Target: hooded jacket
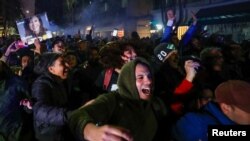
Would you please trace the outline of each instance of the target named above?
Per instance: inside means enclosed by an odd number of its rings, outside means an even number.
[[[119,76],[118,81],[118,91],[108,94],[101,95],[95,99],[93,103],[85,107],[79,109],[73,112],[69,119],[70,127],[73,133],[75,133],[77,137],[83,140],[83,130],[87,123],[91,122],[99,126],[107,124],[119,126],[130,130],[131,134],[133,135],[134,141],[152,141],[157,129],[157,120],[152,107],[152,103],[153,99],[150,101],[145,101],[140,99],[138,91],[136,86],[135,71],[136,66],[139,62],[143,62],[145,64],[149,64],[142,59],[139,58],[124,65]]]

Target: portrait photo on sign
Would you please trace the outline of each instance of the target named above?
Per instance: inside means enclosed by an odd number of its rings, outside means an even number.
[[[48,18],[46,13],[42,13],[44,14],[40,14],[32,16],[28,18],[23,19],[16,21],[17,26],[21,40],[26,43],[30,45],[31,44],[33,44],[35,39],[38,38],[39,38],[40,41],[45,40],[51,38],[52,38],[52,33],[50,29],[49,22]]]

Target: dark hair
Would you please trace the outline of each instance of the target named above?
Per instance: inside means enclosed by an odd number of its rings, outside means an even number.
[[[118,43],[114,42],[110,43],[109,43],[105,45],[101,48],[99,52],[100,56],[100,62],[103,66],[105,68],[111,68],[109,67],[116,68],[121,68],[122,64],[122,60],[120,56],[121,52],[121,51],[118,46]]]
[[[46,35],[46,30],[47,30],[43,25],[43,23],[40,17],[38,16],[33,16],[31,17],[27,19],[26,18],[24,24],[25,32],[25,36],[30,36],[31,35],[35,37],[44,35],[45,33]],[[39,34],[36,34],[30,29],[29,24],[31,20],[33,17],[37,17],[40,23],[40,30]]]
[[[48,73],[48,67],[53,65],[56,60],[60,57],[62,57],[62,54],[49,52],[47,53],[45,53],[41,55],[40,59],[34,68],[34,72],[39,75],[46,73]]]
[[[77,53],[76,51],[72,50],[67,50],[69,51],[65,52],[65,54],[63,54],[64,59],[65,58],[71,55],[76,57],[77,63],[77,65],[80,61],[80,58]]]
[[[52,43],[52,47],[53,49],[55,45],[61,42],[64,44],[64,43],[63,39],[59,38],[56,38]]]
[[[113,41],[115,42],[110,42],[105,45],[101,48],[99,52],[100,56],[100,62],[103,66],[105,68],[111,68],[109,67],[116,68],[121,68],[123,66],[124,62],[121,58],[121,54],[122,56],[124,52],[125,51],[129,48],[126,47],[129,46],[133,47],[132,43],[119,41]]]

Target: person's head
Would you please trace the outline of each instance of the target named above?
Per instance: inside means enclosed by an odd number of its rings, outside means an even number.
[[[26,55],[21,56],[21,65],[23,69],[25,68],[31,63],[32,59],[30,55],[24,54]]]
[[[93,47],[89,49],[89,60],[92,61],[98,61],[100,57],[99,54],[99,49],[97,47]]]
[[[64,53],[65,52],[65,48],[63,40],[59,39],[56,39],[52,44],[52,52],[59,53]]]
[[[146,60],[142,58],[136,58],[136,59],[128,63],[123,66],[120,74],[118,80],[118,90],[121,95],[134,99],[141,100],[145,100],[147,101],[151,99],[152,98],[153,86],[153,80],[152,76],[153,76],[150,66]]]
[[[127,63],[133,60],[137,57],[137,54],[132,44],[128,43],[124,42],[126,43],[122,43],[120,44],[120,48],[122,51],[121,57],[125,64],[126,63]]]
[[[30,18],[29,25],[29,27],[35,34],[39,34],[40,30],[40,29],[42,22],[37,16],[32,16],[34,17]]]
[[[100,61],[102,65],[106,68],[110,68],[110,67],[114,68],[118,68],[119,69],[125,64],[129,62],[137,57],[137,55],[133,47],[130,43],[125,42],[121,42],[117,41],[116,42],[112,42],[108,43],[100,49],[100,53],[99,51],[100,57]]]
[[[173,33],[171,36],[171,43],[173,43],[176,47],[179,46],[180,39],[179,41],[177,34]]]
[[[162,43],[158,45],[157,45],[154,50],[154,54],[162,63],[166,62],[171,66],[174,68],[177,68],[178,66],[179,60],[179,56],[177,51],[174,45],[169,43]]]
[[[140,99],[145,100],[150,100],[152,95],[152,75],[149,69],[148,65],[144,64],[146,63],[139,63],[137,64],[135,70],[136,85],[139,95]]]
[[[233,43],[232,43],[228,45],[223,48],[223,53],[225,57],[228,61],[242,61],[243,59],[243,52],[242,48],[239,44]]]
[[[174,9],[168,9],[166,12],[166,19],[169,20],[174,20],[175,16],[175,14],[173,10]]]
[[[196,36],[192,38],[190,44],[191,42],[192,49],[196,51],[201,51],[202,49],[202,44],[199,36]]]
[[[38,16],[34,16],[32,17],[28,19],[27,19],[25,23],[26,35],[33,35],[38,36],[42,34],[43,34],[44,30],[43,24],[41,18]]]
[[[201,51],[200,56],[202,62],[207,69],[215,71],[221,71],[224,63],[224,59],[222,54],[221,49],[214,47],[208,47],[210,48],[206,48]]]
[[[43,74],[48,73],[58,77],[58,78],[62,79],[66,79],[67,77],[68,71],[68,67],[67,69],[66,64],[62,55],[58,53],[44,53],[41,57],[39,61],[35,67],[34,70],[37,74]]]
[[[67,61],[68,66],[70,69],[76,67],[78,65],[78,61],[76,53],[72,51],[70,51],[66,53],[64,58],[65,58],[66,63]]]
[[[215,92],[215,99],[218,104],[219,102],[220,107],[222,111],[227,117],[233,121],[238,124],[250,124],[250,103],[249,105],[250,97],[250,84],[247,82],[239,80],[230,80],[220,84],[216,89]]]
[[[78,49],[80,52],[84,52],[88,51],[88,50],[90,46],[90,42],[86,41],[82,41],[82,40],[78,42],[77,45]]]

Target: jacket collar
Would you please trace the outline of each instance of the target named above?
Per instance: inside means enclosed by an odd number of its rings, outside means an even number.
[[[209,102],[204,108],[204,110],[208,112],[212,116],[221,124],[226,125],[231,125],[236,124],[236,123],[228,118],[221,110],[218,104],[214,102]]]

